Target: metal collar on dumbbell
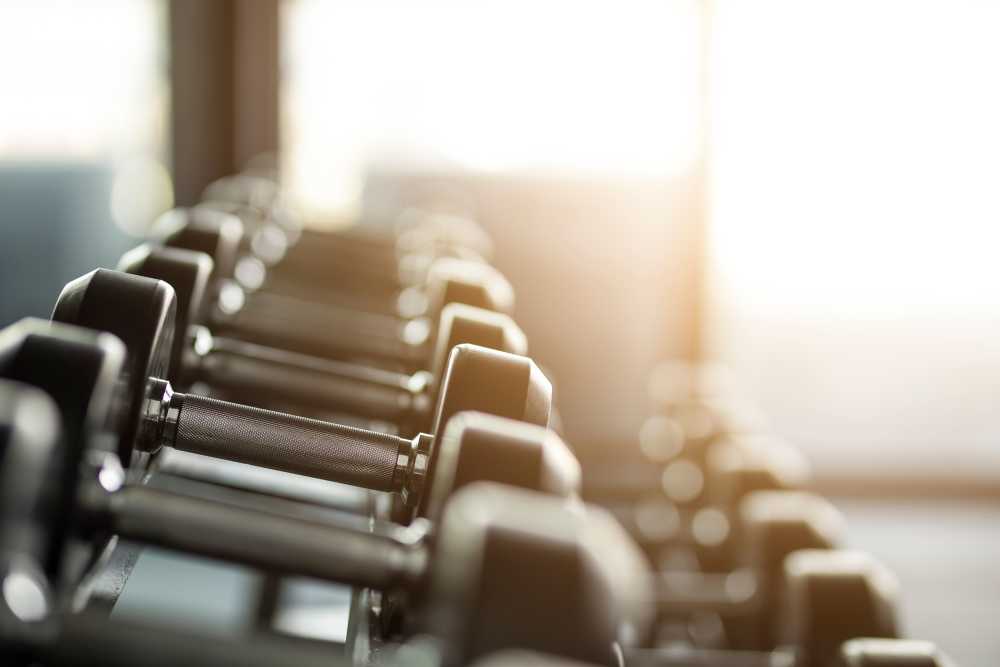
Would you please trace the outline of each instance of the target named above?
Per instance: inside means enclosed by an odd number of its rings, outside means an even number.
[[[420,433],[411,440],[410,452],[400,451],[397,461],[396,474],[403,478],[393,482],[401,489],[402,500],[407,507],[415,507],[421,498],[427,475],[429,457],[434,440],[430,434]]]
[[[148,383],[147,401],[145,402],[143,421],[149,425],[149,429],[143,428],[140,432],[149,432],[153,437],[142,443],[137,443],[144,451],[155,452],[164,443],[173,442],[176,437],[177,426],[181,407],[181,403],[174,400],[175,395],[171,385],[168,381],[151,377]]]

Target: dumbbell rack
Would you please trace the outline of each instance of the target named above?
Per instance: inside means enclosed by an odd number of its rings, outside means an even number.
[[[638,544],[657,573],[656,590],[667,595],[656,603],[657,622],[651,639],[625,652],[626,664],[792,665],[803,659],[803,652],[782,654],[769,636],[782,619],[762,617],[755,593],[740,589],[745,506],[763,493],[808,490],[807,465],[793,449],[773,444],[774,436],[748,415],[743,398],[708,381],[706,371],[689,367],[675,368],[669,381],[681,388],[658,397],[659,407],[637,436],[639,447],[583,457],[582,500],[609,509]],[[399,499],[385,493],[344,487],[284,473],[163,451],[127,473],[146,488],[209,497],[268,514],[351,515],[350,522],[365,529],[400,517]],[[261,287],[260,275],[280,263],[294,246],[307,255],[310,243],[324,240],[292,224],[274,183],[245,175],[226,179],[209,189],[210,195],[227,201],[206,204],[206,208],[227,215],[254,216],[257,226],[248,244],[255,252],[234,260],[231,275],[217,285],[215,296],[223,303],[234,294],[242,299]],[[345,642],[327,647],[332,652],[344,652],[352,665],[398,664],[397,645],[413,631],[408,616],[411,597],[358,586],[352,588]],[[104,548],[72,559],[66,571],[76,590],[75,607],[107,616],[121,598],[142,550],[138,545],[111,537]],[[265,582],[255,603],[256,634],[273,635],[281,582],[277,574],[264,571]],[[399,434],[399,425],[313,409],[309,417],[336,417],[392,435]],[[385,358],[361,356],[362,361],[381,367],[385,373],[409,373],[418,368],[409,357],[388,365]],[[396,532],[416,542],[428,535],[431,523],[418,520]],[[201,386],[212,398],[231,399],[225,387]],[[308,288],[294,297],[298,303],[308,303]],[[886,621],[886,637],[896,632],[895,620]],[[802,664],[821,667],[809,653]],[[286,409],[280,402],[262,407]]]

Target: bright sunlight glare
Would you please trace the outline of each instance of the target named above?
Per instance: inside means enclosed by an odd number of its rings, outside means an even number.
[[[995,402],[1000,366],[998,286],[1000,282],[1000,170],[999,3],[967,1],[721,0],[715,3],[710,63],[710,182],[709,319],[705,326],[708,353],[734,368],[781,433],[804,447],[820,470],[853,469],[850,474],[995,477],[1000,469]]]
[[[297,0],[285,5],[284,128],[286,178],[309,210],[338,210],[356,199],[364,167],[378,159],[494,171],[516,170],[626,174],[661,177],[677,173],[689,165],[699,147],[701,4],[693,0],[574,3],[512,0],[469,3],[451,0],[408,3],[391,0],[343,3]]]
[[[1000,3],[974,2],[769,0],[749,3],[733,0],[716,3],[711,61],[712,256],[717,288],[739,303],[895,315],[901,310],[994,307],[1000,276],[996,253],[1000,240],[1000,92],[996,82],[999,49]]]

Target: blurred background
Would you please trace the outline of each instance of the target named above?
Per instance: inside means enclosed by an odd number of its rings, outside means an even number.
[[[831,0],[487,1],[111,0],[87,2],[6,0],[0,7],[0,326],[30,314],[46,317],[63,283],[99,265],[111,266],[170,205],[196,203],[205,185],[264,153],[276,155],[284,184],[312,227],[336,227],[441,198],[486,226],[496,240],[496,263],[516,287],[518,317],[536,357],[553,375],[567,436],[585,463],[637,449],[640,430],[676,360],[719,363],[775,431],[803,450],[815,468],[816,486],[846,510],[855,540],[897,569],[903,584],[904,620],[910,633],[937,641],[960,662],[979,665],[1000,654],[1000,640],[988,629],[1000,606],[1000,425],[994,405],[1000,389],[1000,263],[995,259],[1000,239],[1000,4],[974,1]]]

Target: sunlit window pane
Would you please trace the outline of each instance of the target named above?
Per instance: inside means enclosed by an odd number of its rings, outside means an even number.
[[[0,306],[0,325],[25,315],[47,316],[63,283],[99,265],[108,266],[146,230],[149,223],[172,203],[172,185],[166,165],[169,109],[166,42],[166,2],[162,0],[106,0],[94,2],[6,0],[0,4],[0,228],[0,283],[22,287],[8,292]]]
[[[1000,468],[999,432],[995,406],[1000,370],[998,244],[1000,240],[1000,64],[1000,4],[987,2],[723,1],[715,3],[711,62],[711,320],[707,327],[712,353],[733,363],[783,431],[802,443],[822,466],[888,476],[899,473],[995,475]]]
[[[0,159],[92,160],[124,159],[137,153],[163,155],[169,94],[165,85],[165,42],[162,32],[164,4],[156,0],[109,0],[93,2],[9,0],[0,9],[0,58],[5,64],[0,70],[0,87],[5,93],[0,109]]]
[[[664,176],[685,169],[698,147],[701,34],[701,3],[691,0],[648,2],[530,2],[523,0],[471,3],[449,0],[410,3],[388,0],[331,3],[318,0],[287,0],[284,13],[284,161],[288,181],[309,209],[330,212],[356,201],[365,166],[384,159],[404,164],[447,165],[486,171],[520,170]]]

